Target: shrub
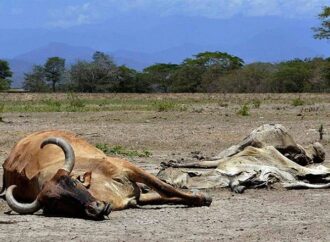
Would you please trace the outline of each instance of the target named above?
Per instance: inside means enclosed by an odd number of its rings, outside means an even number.
[[[73,108],[73,111],[76,111],[77,109],[85,107],[86,104],[85,104],[84,100],[80,99],[77,95],[73,93],[69,93],[67,97],[68,103],[69,101],[69,106]]]
[[[114,155],[121,155],[131,157],[149,157],[153,154],[149,151],[145,150],[141,151],[135,150],[130,150],[122,146],[118,145],[111,147],[110,148],[107,144],[99,143],[100,144],[96,144],[96,148],[97,148],[103,151],[104,153]]]
[[[50,107],[51,111],[61,111],[61,102],[53,99],[48,98],[50,99],[48,99],[42,100],[42,103],[45,104]]]
[[[249,116],[250,114],[250,107],[246,104],[244,104],[244,106],[243,104],[237,113],[238,114],[244,116]]]
[[[261,100],[259,99],[253,99],[252,102],[253,107],[256,108],[260,108],[261,102]]]
[[[173,110],[175,110],[177,105],[174,102],[170,101],[155,101],[153,105],[158,112],[165,112]]]
[[[178,109],[182,112],[184,112],[188,110],[188,106],[183,104],[179,106],[181,107]]]
[[[303,106],[305,102],[299,97],[292,100],[292,105],[295,106]]]

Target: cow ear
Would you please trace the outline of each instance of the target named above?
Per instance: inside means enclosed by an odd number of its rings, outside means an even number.
[[[89,188],[91,183],[92,176],[92,172],[91,171],[87,171],[89,172],[85,172],[83,175],[79,175],[77,178],[82,184],[83,185],[87,188]]]

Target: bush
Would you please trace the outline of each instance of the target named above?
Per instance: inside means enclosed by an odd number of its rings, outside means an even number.
[[[238,114],[244,116],[249,116],[250,114],[250,107],[246,104],[244,104],[237,113]]]
[[[100,149],[101,150],[106,154],[115,155],[121,155],[131,157],[149,157],[153,154],[151,152],[146,150],[140,151],[134,150],[130,150],[122,146],[118,145],[111,147],[110,148],[107,144],[99,143],[100,144],[96,144],[96,148]]]
[[[299,97],[292,100],[292,105],[295,106],[303,106],[305,102]]]
[[[253,107],[256,108],[260,108],[261,102],[261,100],[257,99],[253,99],[252,102]]]
[[[51,111],[59,111],[57,112],[61,111],[61,102],[53,99],[48,98],[50,99],[48,99],[42,100],[42,103],[45,104],[51,108]]]
[[[69,93],[67,97],[68,103],[69,101],[69,106],[72,107],[73,110],[71,111],[76,111],[77,109],[85,107],[86,104],[85,104],[84,100],[80,99],[77,95],[73,93]]]
[[[158,112],[164,112],[168,111],[175,110],[177,105],[174,102],[170,101],[157,101],[159,102],[155,102],[153,105]]]

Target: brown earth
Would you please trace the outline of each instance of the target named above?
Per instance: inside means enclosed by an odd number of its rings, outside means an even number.
[[[328,190],[299,190],[295,191],[277,190],[249,190],[242,194],[234,194],[226,190],[207,191],[213,196],[213,204],[208,208],[188,208],[168,206],[152,207],[113,212],[108,220],[98,222],[65,218],[51,218],[38,214],[30,216],[8,215],[3,213],[9,210],[4,201],[0,200],[0,241],[15,241],[19,240],[32,241],[58,240],[95,241],[103,240],[136,241],[151,240],[162,241],[173,240],[177,241],[198,240],[224,240],[245,241],[249,240],[272,241],[330,241],[330,207]],[[330,94],[318,95],[300,95],[304,99],[310,101],[306,106],[294,107],[288,102],[295,96],[289,95],[277,95],[267,94],[271,99],[262,101],[260,108],[252,108],[250,116],[244,117],[236,114],[239,104],[248,98],[258,97],[263,100],[266,95],[226,95],[228,105],[212,103],[192,104],[188,110],[163,112],[149,111],[126,111],[70,113],[4,113],[4,122],[0,124],[0,159],[4,160],[10,149],[19,139],[34,131],[46,129],[62,129],[74,131],[93,143],[105,143],[111,145],[121,145],[130,149],[147,150],[152,152],[152,158],[126,158],[155,174],[161,161],[183,158],[188,161],[193,156],[191,152],[201,151],[203,155],[209,157],[238,142],[255,128],[264,123],[280,123],[287,127],[299,144],[306,145],[319,139],[317,129],[323,124],[327,133],[323,142],[328,156],[325,163],[329,163],[330,145]],[[139,95],[116,95],[120,98],[135,98]],[[23,98],[14,94],[2,98],[10,99]],[[205,98],[200,94],[192,95],[184,94],[192,98]],[[154,95],[145,95],[144,98],[159,98]],[[180,94],[171,96],[175,98],[181,98]],[[32,98],[27,93],[24,98]]]

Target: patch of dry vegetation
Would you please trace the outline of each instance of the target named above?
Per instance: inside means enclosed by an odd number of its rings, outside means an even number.
[[[330,102],[329,101],[330,94],[198,94],[105,94],[79,94],[71,93],[67,94],[63,93],[52,94],[16,93],[0,95],[3,112],[88,112],[111,111],[156,111],[160,112],[175,111],[187,111],[214,105],[223,108],[229,108],[235,106],[241,107],[248,106],[248,108],[259,108],[261,104],[272,104],[298,106],[303,106]]]

